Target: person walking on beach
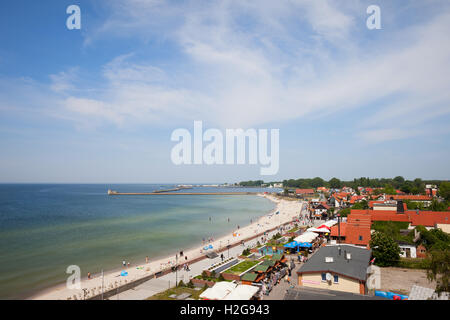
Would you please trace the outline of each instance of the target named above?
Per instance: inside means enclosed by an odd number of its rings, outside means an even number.
[[[87,274],[88,279],[90,280],[91,278],[91,274],[89,271]]]
[[[126,267],[126,262],[127,261],[123,260],[123,267]]]

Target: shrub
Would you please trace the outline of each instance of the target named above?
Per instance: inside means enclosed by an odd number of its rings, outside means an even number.
[[[389,236],[387,234],[376,231],[372,236],[370,243],[370,247],[372,248],[373,255],[376,259],[375,260],[375,264],[382,267],[391,266],[395,266],[400,259],[399,255],[400,253],[400,249],[397,243]]]

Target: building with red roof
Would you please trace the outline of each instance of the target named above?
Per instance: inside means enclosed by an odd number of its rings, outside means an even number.
[[[366,214],[350,214],[347,218],[347,222],[342,222],[338,225],[334,225],[331,229],[330,235],[332,239],[337,240],[339,239],[339,230],[340,232],[340,239],[342,243],[358,245],[359,246],[368,246],[369,242],[371,238],[371,219],[370,215]]]
[[[299,195],[309,195],[314,194],[314,189],[296,189],[296,194]]]
[[[432,197],[425,195],[386,195],[387,200],[388,199],[397,200],[401,200],[420,201],[430,202],[432,201]]]

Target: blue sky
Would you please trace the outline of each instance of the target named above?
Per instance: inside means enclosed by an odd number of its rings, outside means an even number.
[[[0,182],[65,182],[94,183],[132,182],[151,183],[174,182],[232,182],[251,179],[277,180],[304,177],[352,179],[359,176],[450,179],[449,157],[450,81],[450,4],[446,1],[365,1],[361,0],[221,1],[116,0],[104,1],[44,1],[4,0],[0,5]],[[178,128],[192,129],[194,120],[202,120],[206,128],[263,128],[280,130],[280,168],[277,175],[260,177],[259,165],[174,166],[170,159],[170,152],[175,143],[170,140],[171,132]],[[68,30],[66,8],[73,4],[81,6],[82,30]],[[373,4],[380,6],[382,30],[370,30],[366,27],[367,7]]]

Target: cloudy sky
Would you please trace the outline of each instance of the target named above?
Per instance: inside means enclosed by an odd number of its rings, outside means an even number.
[[[215,0],[175,1],[163,0],[55,1],[3,0],[0,8],[0,182],[138,182],[143,183],[232,182],[251,179],[273,180],[304,177],[352,179],[359,176],[450,179],[450,40],[450,5],[449,1],[321,0]],[[280,169],[276,176],[260,177],[260,165],[174,165],[169,155],[175,143],[169,139],[176,128],[193,129],[193,120],[202,120],[205,128],[280,129]],[[81,8],[81,30],[68,30],[66,8],[74,3]],[[373,4],[381,8],[381,30],[369,30],[366,25],[368,6]]]

